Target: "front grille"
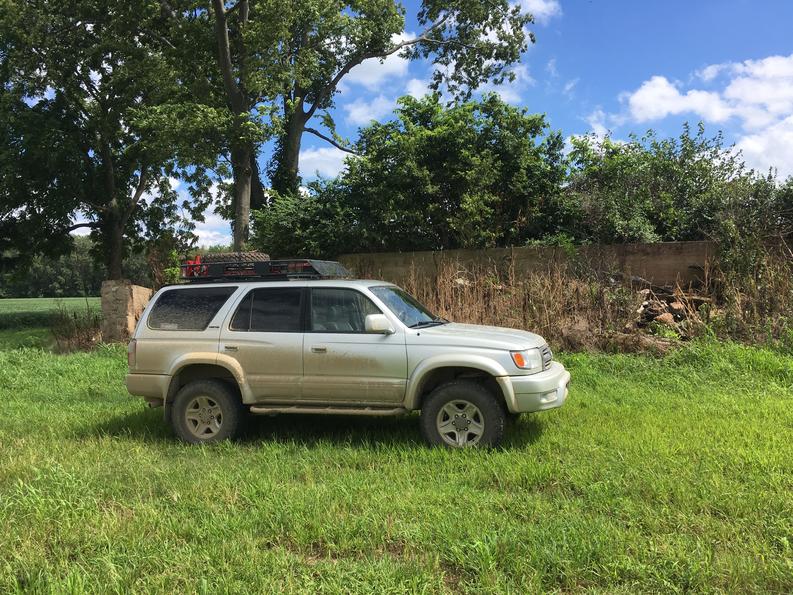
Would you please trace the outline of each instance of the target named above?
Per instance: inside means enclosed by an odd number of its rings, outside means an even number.
[[[543,366],[543,370],[547,369],[550,365],[553,358],[552,352],[548,345],[544,345],[541,349],[542,360]]]

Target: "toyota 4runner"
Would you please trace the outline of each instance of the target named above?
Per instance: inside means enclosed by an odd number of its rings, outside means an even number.
[[[382,281],[327,278],[344,276],[340,265],[325,261],[299,260],[215,267],[191,263],[186,271],[190,283],[165,287],[156,293],[141,316],[129,346],[126,385],[131,394],[143,397],[151,406],[164,406],[165,417],[179,437],[190,443],[214,442],[235,436],[246,414],[302,413],[387,416],[419,410],[421,432],[428,443],[452,447],[493,446],[501,441],[508,418],[561,406],[567,398],[570,374],[556,361],[543,338],[527,331],[456,323],[438,317],[401,288]]]

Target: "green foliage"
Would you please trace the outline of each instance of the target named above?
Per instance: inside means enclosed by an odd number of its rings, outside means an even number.
[[[299,150],[303,133],[308,132],[333,139],[339,145],[347,144],[336,133],[334,125],[327,115],[322,116],[325,134],[307,126],[312,117],[333,106],[341,82],[352,69],[366,60],[383,59],[395,54],[410,59],[426,59],[432,63],[431,88],[443,88],[451,97],[466,98],[484,81],[501,82],[514,79],[513,65],[517,63],[533,38],[527,29],[533,18],[521,10],[520,4],[502,0],[422,0],[414,19],[419,31],[411,36],[406,33],[406,8],[401,2],[390,0],[361,0],[331,3],[324,0],[306,0],[301,2],[278,3],[276,20],[283,25],[284,38],[272,41],[280,49],[275,65],[262,65],[263,71],[281,82],[279,105],[283,128],[269,172],[273,188],[281,194],[297,194]],[[247,49],[258,52],[261,45],[248,44]],[[261,17],[250,22],[262,23]]]
[[[522,243],[557,231],[565,216],[560,211],[559,193],[565,172],[562,135],[548,131],[544,118],[506,104],[493,94],[478,101],[469,101],[445,109],[437,96],[400,99],[396,120],[363,128],[355,146],[361,157],[348,159],[345,170],[337,180],[312,184],[307,195],[275,198],[273,205],[257,214],[256,243],[270,253],[331,255],[354,251],[413,250],[486,247]]]
[[[90,238],[82,236],[73,237],[73,243],[70,251],[58,257],[51,257],[40,254],[35,255],[25,264],[11,268],[7,273],[0,275],[0,298],[17,297],[55,297],[96,296],[100,293],[102,281],[108,277],[103,264],[95,259],[93,255],[94,245]],[[124,276],[135,284],[152,286],[152,272],[142,252],[133,252],[127,256],[123,263]]]
[[[0,251],[15,248],[23,260],[40,251],[52,253],[66,249],[73,219],[84,219],[82,226],[90,227],[109,276],[120,277],[124,253],[169,229],[189,235],[193,222],[182,211],[198,216],[208,206],[208,180],[202,167],[183,170],[176,158],[180,144],[172,127],[157,128],[151,124],[166,104],[179,100],[185,93],[172,66],[157,49],[143,42],[162,33],[157,11],[145,0],[120,3],[103,0],[46,0],[34,3],[21,0],[4,0],[0,18],[0,75],[2,79],[0,102]],[[194,200],[180,203],[168,180],[175,176],[189,181]],[[199,148],[190,153],[189,164],[201,164]]]
[[[699,240],[712,237],[718,226],[717,218],[728,203],[728,195],[739,185],[756,180],[745,169],[738,155],[730,152],[724,147],[721,135],[707,138],[701,124],[694,135],[686,124],[679,138],[658,138],[655,132],[649,131],[642,139],[632,135],[627,142],[589,136],[573,138],[570,156],[572,168],[566,201],[577,211],[577,225],[569,230],[579,239],[603,243],[671,241]]]
[[[160,410],[149,410],[122,385],[126,368],[124,347],[58,356],[31,348],[0,352],[0,400],[4,406],[0,434],[0,546],[0,592],[250,592],[576,592],[791,592],[793,493],[793,360],[763,348],[698,342],[663,359],[636,356],[562,355],[574,378],[569,401],[560,410],[524,417],[509,431],[502,450],[453,452],[423,446],[416,417],[386,418],[291,416],[253,419],[243,440],[203,448],[179,444],[167,431]]]

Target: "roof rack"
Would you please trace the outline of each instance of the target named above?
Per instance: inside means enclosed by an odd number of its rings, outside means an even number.
[[[186,260],[180,265],[181,277],[184,281],[191,282],[224,281],[273,281],[299,279],[351,278],[351,273],[338,262],[310,259],[295,259],[252,261],[248,259],[238,259],[215,262],[203,262],[199,254],[192,260]]]

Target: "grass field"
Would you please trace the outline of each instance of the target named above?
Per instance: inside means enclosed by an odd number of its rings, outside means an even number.
[[[107,591],[230,592],[255,591],[400,592],[674,591],[793,591],[793,359],[773,352],[730,344],[697,344],[660,360],[637,356],[570,355],[563,358],[573,373],[571,398],[563,409],[522,418],[501,450],[453,452],[427,449],[421,442],[416,417],[378,419],[303,417],[256,418],[242,441],[205,448],[176,443],[162,423],[161,410],[146,410],[123,389],[124,349],[103,347],[90,354],[55,355],[38,349],[0,350],[0,591]]]
[[[49,326],[53,314],[59,310],[72,311],[85,311],[87,307],[95,311],[100,309],[100,299],[96,297],[81,298],[76,296],[67,298],[20,298],[0,299],[0,329],[45,328]]]

